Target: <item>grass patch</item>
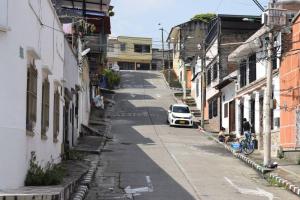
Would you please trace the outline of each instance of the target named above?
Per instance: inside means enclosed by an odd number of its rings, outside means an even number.
[[[182,86],[178,79],[178,78],[175,72],[173,71],[175,70],[170,70],[170,73],[169,70],[164,70],[163,72],[165,79],[168,83],[170,87],[177,88],[182,88]],[[169,79],[169,73],[170,75],[170,81],[168,81]]]
[[[270,185],[271,186],[280,187],[285,188],[287,187],[283,184],[278,182],[275,178],[271,177],[268,176],[266,179],[267,181]]]

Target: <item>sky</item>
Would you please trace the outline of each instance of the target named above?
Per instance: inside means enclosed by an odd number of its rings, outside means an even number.
[[[231,14],[238,15],[260,15],[261,13],[260,9],[254,4],[252,0],[112,0],[111,3],[114,7],[115,16],[111,17],[112,35],[115,37],[120,35],[125,36],[149,37],[153,39],[153,47],[161,47],[161,33],[160,28],[163,27],[166,31],[164,35],[166,39],[168,33],[172,27],[190,20],[195,14],[206,13]],[[267,6],[268,0],[258,0],[265,7]]]

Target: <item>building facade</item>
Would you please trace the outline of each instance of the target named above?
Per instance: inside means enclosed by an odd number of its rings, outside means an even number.
[[[254,32],[258,30],[261,25],[260,22],[260,18],[256,16],[225,15],[217,15],[217,17],[208,24],[208,33],[205,40],[206,49],[206,103],[204,113],[206,122],[205,127],[208,131],[217,132],[220,130],[222,124],[223,109],[222,111],[223,103],[223,97],[221,92],[218,88],[223,81],[227,81],[227,76],[236,70],[236,66],[228,62],[228,55],[238,46],[237,42],[242,42],[249,38]],[[245,21],[244,18],[250,18],[255,20],[253,22]]]
[[[0,1],[1,12],[0,19],[0,32],[1,60],[0,67],[3,71],[0,76],[2,94],[0,107],[1,111],[0,118],[0,146],[1,150],[0,156],[1,160],[0,171],[0,189],[4,189],[15,188],[23,186],[32,152],[36,153],[38,161],[43,165],[52,160],[59,162],[62,151],[63,131],[63,108],[64,104],[63,93],[64,47],[64,35],[62,31],[62,27],[50,0],[40,1]]]
[[[152,60],[152,39],[150,38],[136,37],[120,36],[116,38],[110,38],[108,42],[108,53],[107,57],[108,61],[108,67],[112,67],[115,65],[119,66],[119,70],[151,70],[152,68],[151,64]]]
[[[152,65],[152,70],[156,70],[160,71],[166,69],[172,69],[173,67],[173,62],[172,55],[173,51],[171,50],[164,50],[164,52],[163,53],[162,49],[153,48],[152,51],[152,60],[151,67]],[[164,66],[163,63],[163,57],[164,59]]]
[[[300,66],[299,59],[300,54],[299,49],[300,45],[299,40],[300,30],[299,21],[300,23],[299,12],[293,21],[291,37],[289,37],[292,42],[286,46],[286,50],[283,55],[280,68],[280,106],[281,110],[280,115],[280,144],[283,150],[295,150],[299,149],[300,145],[300,119],[299,104],[300,106],[299,97],[300,95],[299,90],[300,86],[299,82],[300,76],[299,70]]]
[[[177,75],[182,85],[186,89],[191,92],[192,97],[196,98],[196,77],[195,77],[197,73],[196,66],[198,56],[202,56],[202,52],[198,46],[202,44],[205,37],[207,27],[207,23],[197,20],[190,20],[190,21],[183,23],[173,27],[170,32],[168,37],[168,41],[172,44],[173,48],[173,70]]]

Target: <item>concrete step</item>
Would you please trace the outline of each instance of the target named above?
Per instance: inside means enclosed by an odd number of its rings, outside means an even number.
[[[198,105],[195,103],[185,103],[190,107],[192,107]]]

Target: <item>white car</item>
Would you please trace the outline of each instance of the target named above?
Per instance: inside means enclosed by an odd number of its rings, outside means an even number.
[[[189,107],[185,104],[175,104],[171,105],[168,111],[168,120],[167,120],[170,126],[186,126],[193,127],[193,115],[190,111]]]

